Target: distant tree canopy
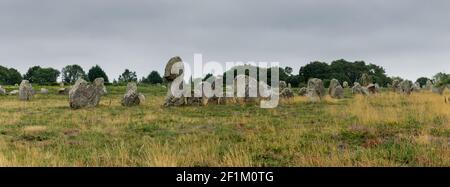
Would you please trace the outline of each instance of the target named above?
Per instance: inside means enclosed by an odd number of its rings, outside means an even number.
[[[419,78],[415,81],[419,83],[421,87],[426,85],[426,84],[430,79],[426,77],[421,77]]]
[[[60,76],[60,72],[58,70],[51,68],[42,68],[39,66],[35,66],[30,68],[29,69],[25,75],[24,74],[24,79],[28,80],[31,83],[33,83],[41,85],[49,85],[53,83],[56,83],[59,76]]]
[[[16,69],[12,68],[8,68],[1,66],[0,67],[0,85],[10,85],[19,84],[22,80],[22,76]]]
[[[311,78],[318,78],[324,80],[326,86],[329,81],[334,78],[339,80],[341,83],[345,81],[351,85],[355,82],[360,81],[361,76],[365,73],[369,76],[369,80],[372,80],[372,83],[377,83],[382,86],[386,86],[391,81],[389,77],[387,77],[385,70],[380,66],[372,64],[367,65],[364,61],[349,62],[343,59],[334,61],[329,65],[323,62],[312,62],[300,68],[299,75],[299,83],[305,83]]]
[[[141,82],[143,83],[150,84],[156,84],[160,83],[159,84],[163,83],[163,80],[159,73],[157,71],[153,71],[146,77],[142,78]]]
[[[128,69],[126,69],[119,77],[118,79],[119,83],[138,82],[137,81],[137,77],[136,72],[133,72]]]
[[[62,78],[63,82],[72,84],[76,82],[77,80],[81,78],[86,79],[87,77],[82,67],[78,65],[74,64],[75,65],[69,65],[63,68],[62,71]]]
[[[109,83],[109,81],[108,77],[102,68],[98,65],[94,66],[88,71],[88,77],[89,81],[93,82],[96,78],[103,78],[105,83]]]
[[[439,73],[438,73],[433,77],[434,81],[437,86],[441,86],[450,84],[450,74],[446,74],[446,73],[441,72]]]

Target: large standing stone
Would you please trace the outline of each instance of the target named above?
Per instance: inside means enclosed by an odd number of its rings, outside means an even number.
[[[234,90],[234,95],[236,99],[236,101],[241,102],[255,102],[259,99],[258,95],[258,81],[252,77],[245,75],[237,75],[234,80],[233,86]],[[237,80],[244,80],[244,85],[238,85],[239,81]],[[239,90],[243,88],[245,90]],[[242,94],[244,95],[240,95],[240,93]]]
[[[332,79],[330,82],[329,91],[329,95],[333,98],[339,99],[343,98],[343,87],[342,87],[337,79]]]
[[[308,80],[307,89],[307,96],[310,101],[315,102],[322,100],[324,97],[326,92],[323,84],[322,80],[315,78],[313,78]]]
[[[34,94],[34,91],[32,86],[31,85],[28,80],[23,80],[20,85],[19,90],[19,99],[22,100],[27,100],[25,101],[31,100]]]
[[[165,68],[164,79],[167,81],[168,85],[167,84],[168,91],[165,99],[164,106],[168,107],[171,106],[181,106],[186,104],[186,101],[184,97],[185,96],[177,97],[173,94],[171,89],[175,79],[180,76],[183,76],[184,72],[184,65],[182,60],[180,57],[176,56],[176,57],[171,58],[168,62]],[[183,81],[181,81],[180,85],[174,85],[181,89],[185,86]],[[177,70],[179,71],[174,71]]]
[[[124,96],[123,97],[121,104],[124,106],[134,106],[139,105],[139,104],[144,102],[145,100],[145,96],[144,98],[140,98],[144,95],[138,93],[136,83],[132,82],[129,82],[127,86],[127,90]],[[144,100],[141,100],[142,99]]]
[[[413,89],[413,84],[412,82],[408,80],[405,80],[401,82],[400,81],[399,88],[400,93],[409,95],[409,93],[410,95]]]
[[[0,95],[6,95],[6,90],[3,88],[2,87],[0,84]]]
[[[69,93],[69,97],[70,105],[71,108],[76,109],[88,107],[94,107],[98,105],[102,96],[107,93],[103,78],[96,78],[92,84],[90,84],[82,79],[77,80],[75,84],[72,87]]]

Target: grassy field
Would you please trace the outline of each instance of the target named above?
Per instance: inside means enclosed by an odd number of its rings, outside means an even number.
[[[109,94],[103,98],[99,107],[90,109],[72,110],[68,107],[68,97],[54,94],[46,95],[38,95],[30,102],[19,101],[17,96],[0,96],[0,166],[450,166],[450,104],[444,102],[444,97],[427,92],[415,93],[409,97],[386,91],[378,95],[369,97],[353,96],[347,92],[345,100],[328,99],[320,103],[308,103],[305,97],[296,96],[293,100],[283,102],[277,109],[261,109],[256,105],[211,105],[204,107],[161,108],[166,90],[161,87],[139,87],[147,98],[146,104],[136,107],[121,107],[120,101],[126,87],[108,87]],[[57,87],[52,87],[51,92],[56,92]],[[8,91],[14,88],[7,87]]]

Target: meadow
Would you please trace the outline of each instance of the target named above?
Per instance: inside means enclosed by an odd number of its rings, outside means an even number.
[[[0,96],[0,166],[220,166],[372,166],[450,166],[450,104],[444,102],[444,97],[427,91],[406,96],[387,91],[368,97],[353,95],[346,89],[345,99],[337,100],[327,97],[324,101],[317,103],[309,103],[306,97],[297,96],[293,99],[282,101],[279,107],[272,109],[262,109],[256,104],[236,105],[210,105],[203,107],[180,107],[162,108],[166,89],[158,86],[139,87],[139,91],[145,94],[147,98],[145,103],[136,107],[124,107],[119,104],[126,87],[110,86],[108,95],[103,97],[99,107],[86,109],[73,110],[68,107],[68,96],[55,94],[58,87],[49,87],[51,95],[36,95],[31,102],[20,101],[16,96]],[[14,87],[6,87],[9,92]]]

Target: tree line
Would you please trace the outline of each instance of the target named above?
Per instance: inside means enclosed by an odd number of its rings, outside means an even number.
[[[22,76],[17,69],[0,66],[0,85],[10,85],[19,84],[24,79],[30,81],[30,83],[41,85],[56,85],[57,83],[58,77],[61,77],[62,82],[72,84],[76,81],[81,78],[91,82],[98,78],[103,78],[106,84],[125,84],[129,82],[138,82],[146,84],[154,84],[163,83],[163,79],[157,71],[152,71],[149,75],[138,80],[136,72],[131,70],[127,69],[119,76],[118,81],[114,79],[111,83],[108,77],[104,70],[98,65],[91,67],[87,73],[84,70],[81,66],[75,64],[66,66],[60,71],[56,69],[48,67],[49,68],[45,68],[38,66],[34,66],[28,69],[28,71]]]
[[[383,67],[373,64],[367,64],[363,61],[358,61],[352,62],[341,59],[330,63],[315,61],[302,66],[297,74],[293,74],[293,68],[289,67],[279,68],[279,79],[286,82],[294,87],[305,87],[309,78],[317,78],[322,79],[327,88],[332,79],[338,79],[341,83],[345,81],[351,86],[355,82],[360,82],[361,75],[365,74],[369,76],[369,80],[373,83],[377,83],[381,86],[386,87],[395,79],[404,80],[399,77],[388,77]],[[153,71],[145,77],[138,79],[136,72],[127,69],[120,75],[118,79],[110,81],[104,70],[98,65],[91,67],[87,73],[83,69],[80,65],[75,64],[66,66],[60,71],[53,68],[45,68],[38,66],[30,67],[25,75],[21,75],[16,69],[0,66],[0,85],[10,85],[19,84],[23,78],[28,80],[32,83],[42,85],[50,85],[57,84],[57,79],[61,76],[62,82],[72,84],[80,78],[90,81],[100,77],[104,79],[107,84],[121,85],[130,82],[137,82],[145,84],[159,84],[163,83],[163,79],[157,71]],[[422,77],[416,80],[423,87],[429,80],[442,85],[450,84],[450,74],[442,73],[438,73],[433,78]],[[266,68],[252,67],[249,65],[237,66],[223,73],[224,79],[228,75],[234,74],[236,77],[236,73],[239,68],[249,69],[256,68],[258,77],[260,71],[267,71],[269,85],[271,78],[271,70]],[[212,75],[208,74],[202,79],[205,80]]]

